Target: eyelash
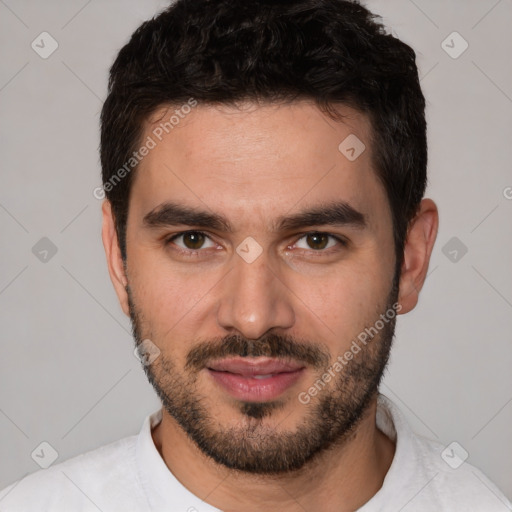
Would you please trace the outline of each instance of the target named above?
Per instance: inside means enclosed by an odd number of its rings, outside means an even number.
[[[325,232],[319,231],[308,231],[310,232],[301,233],[297,239],[296,243],[300,240],[308,235],[316,234],[321,235],[326,235],[335,240],[343,247],[348,247],[348,241],[342,237]],[[164,245],[166,246],[170,245],[176,239],[189,233],[195,233],[203,235],[211,241],[213,241],[207,233],[197,230],[189,230],[171,235],[164,240]],[[181,254],[192,257],[199,256],[201,252],[204,252],[204,249],[193,250],[191,249],[183,249],[180,247],[176,246],[173,248]],[[331,252],[332,247],[326,250],[317,250],[311,249],[309,252],[319,256],[332,253]]]

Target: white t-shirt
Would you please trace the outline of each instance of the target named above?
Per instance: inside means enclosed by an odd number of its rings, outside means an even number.
[[[138,436],[131,436],[26,476],[0,492],[0,511],[5,512],[161,512],[219,512],[216,508],[204,502],[185,488],[168,469],[155,446],[151,434],[151,429],[161,421],[161,409],[146,418]],[[447,450],[439,443],[425,439],[413,433],[401,412],[388,398],[379,394],[376,423],[379,429],[396,443],[395,455],[382,487],[373,498],[362,507],[359,512],[396,511],[409,512],[504,512],[512,510],[512,504],[481,472],[466,462],[455,469],[463,457],[456,446]]]

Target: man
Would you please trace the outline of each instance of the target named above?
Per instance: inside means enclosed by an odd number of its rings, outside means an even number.
[[[426,511],[510,511],[510,503],[482,473],[466,463],[454,470],[440,457],[444,447],[413,434],[397,407],[377,390],[388,360],[397,315],[413,310],[425,279],[438,225],[437,207],[425,198],[427,152],[424,107],[413,50],[389,34],[360,4],[341,0],[235,1],[179,0],[163,13],[142,25],[119,54],[110,72],[109,94],[102,111],[101,158],[106,199],[103,205],[103,238],[110,275],[123,310],[131,319],[141,362],[164,407],[147,418],[140,433],[25,478],[8,489],[1,510],[204,511],[352,511],[403,510]]]

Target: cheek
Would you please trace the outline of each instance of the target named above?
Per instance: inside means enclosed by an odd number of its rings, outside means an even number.
[[[316,276],[313,282],[306,278],[297,281],[291,287],[303,303],[297,303],[303,317],[301,323],[302,329],[310,333],[311,339],[323,337],[328,345],[332,347],[343,347],[350,344],[351,339],[367,325],[372,324],[377,316],[385,309],[387,297],[390,291],[391,281],[388,268],[377,258],[360,258],[366,264],[340,266],[322,277]]]
[[[142,315],[145,325],[150,328],[154,336],[163,339],[170,339],[174,336],[181,338],[189,336],[194,337],[194,327],[197,331],[197,318],[217,282],[221,279],[222,275],[219,271],[201,269],[193,264],[194,270],[172,265],[163,255],[163,251],[151,250],[132,251],[129,270],[133,268],[134,272],[129,272],[130,284],[138,310]]]

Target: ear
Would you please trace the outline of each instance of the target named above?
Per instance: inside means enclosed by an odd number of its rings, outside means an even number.
[[[126,289],[128,282],[126,277],[115,225],[114,218],[110,202],[105,200],[102,206],[102,239],[105,251],[109,273],[121,306],[125,314],[129,316],[128,296]]]
[[[406,313],[412,310],[416,305],[427,274],[430,259],[438,229],[439,218],[436,204],[430,199],[423,199],[420,204],[418,212],[409,225],[407,236],[404,248],[404,257],[401,270],[399,289],[399,302],[402,307],[400,314]]]

